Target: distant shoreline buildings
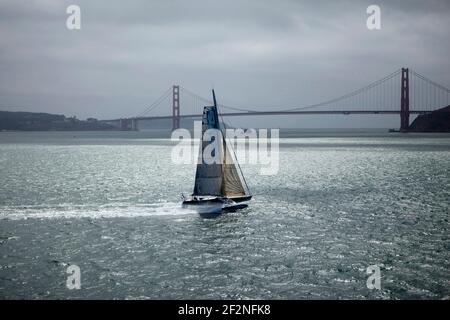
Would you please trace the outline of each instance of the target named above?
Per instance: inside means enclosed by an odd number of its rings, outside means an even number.
[[[0,111],[0,131],[89,131],[112,130],[117,130],[117,128],[109,124],[103,123],[94,118],[89,118],[85,120],[80,120],[75,117],[67,117],[63,115],[58,115],[46,113],[22,112],[18,112]]]
[[[75,117],[68,117],[60,115],[45,113],[0,111],[0,131],[123,131],[124,129],[118,126],[93,118],[88,118],[85,120],[80,120]],[[449,106],[424,114],[418,116],[410,125],[407,132],[450,132],[450,105]],[[156,121],[152,123],[151,127],[145,127],[141,129],[170,129],[170,119],[164,119],[164,121]],[[193,120],[187,120],[182,123],[181,127],[188,128],[193,126]]]

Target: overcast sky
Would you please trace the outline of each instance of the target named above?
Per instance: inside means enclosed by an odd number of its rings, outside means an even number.
[[[222,104],[233,106],[266,109],[282,109],[319,102],[353,91],[404,66],[409,67],[446,86],[450,87],[450,1],[287,1],[247,0],[243,1],[185,0],[159,1],[137,0],[124,1],[112,0],[61,1],[53,0],[1,0],[0,5],[0,110],[23,111],[38,111],[85,117],[112,118],[137,115],[174,83],[207,97],[213,85]],[[343,127],[351,126],[398,127],[399,117],[347,116],[299,117],[276,117],[259,121],[247,118],[231,120],[233,124],[258,126]],[[72,31],[66,28],[66,9],[71,3],[81,7],[81,30]],[[381,6],[381,30],[371,31],[366,28],[367,8],[371,3]],[[169,114],[169,104],[161,110],[155,110],[155,114]]]

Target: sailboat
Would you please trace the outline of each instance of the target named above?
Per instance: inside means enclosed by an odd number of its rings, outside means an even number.
[[[244,208],[248,206],[245,202],[251,200],[252,196],[234,152],[231,145],[227,145],[226,136],[222,130],[222,124],[225,129],[225,123],[220,121],[214,89],[212,91],[214,105],[204,107],[202,118],[202,131],[199,152],[199,157],[196,170],[194,190],[193,193],[189,199],[184,199],[182,203],[182,207],[193,209],[201,213],[219,213],[223,211],[233,211]],[[205,139],[205,132],[209,129],[215,129],[220,133],[221,141],[217,141]],[[218,161],[212,162],[207,160],[209,151]],[[211,152],[210,144],[214,141],[216,146]],[[233,154],[236,159],[236,165],[233,160]],[[208,148],[206,152],[204,148]]]

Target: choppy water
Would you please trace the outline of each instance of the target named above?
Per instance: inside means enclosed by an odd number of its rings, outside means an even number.
[[[180,207],[180,192],[190,193],[193,185],[194,165],[172,165],[170,160],[171,142],[163,139],[150,139],[148,133],[0,133],[0,298],[98,298],[102,299],[181,298],[295,299],[300,298],[394,298],[398,299],[417,298],[448,299],[450,294],[449,259],[450,135],[350,134],[316,134],[282,139],[280,149],[280,172],[274,176],[259,176],[259,166],[244,165],[243,169],[255,197],[249,208],[208,220]],[[81,268],[81,290],[66,289],[66,269],[72,263]],[[368,290],[366,268],[376,264],[381,266],[381,290]]]

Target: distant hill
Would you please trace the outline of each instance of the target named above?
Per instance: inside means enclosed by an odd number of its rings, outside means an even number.
[[[99,122],[95,118],[90,118],[86,120],[79,120],[74,117],[67,117],[63,115],[50,114],[46,113],[18,112],[0,111],[0,131],[75,131],[116,130],[116,128],[110,125]]]
[[[413,132],[450,132],[450,106],[448,106],[443,108],[436,110],[428,114],[419,115],[411,124],[408,131]]]

